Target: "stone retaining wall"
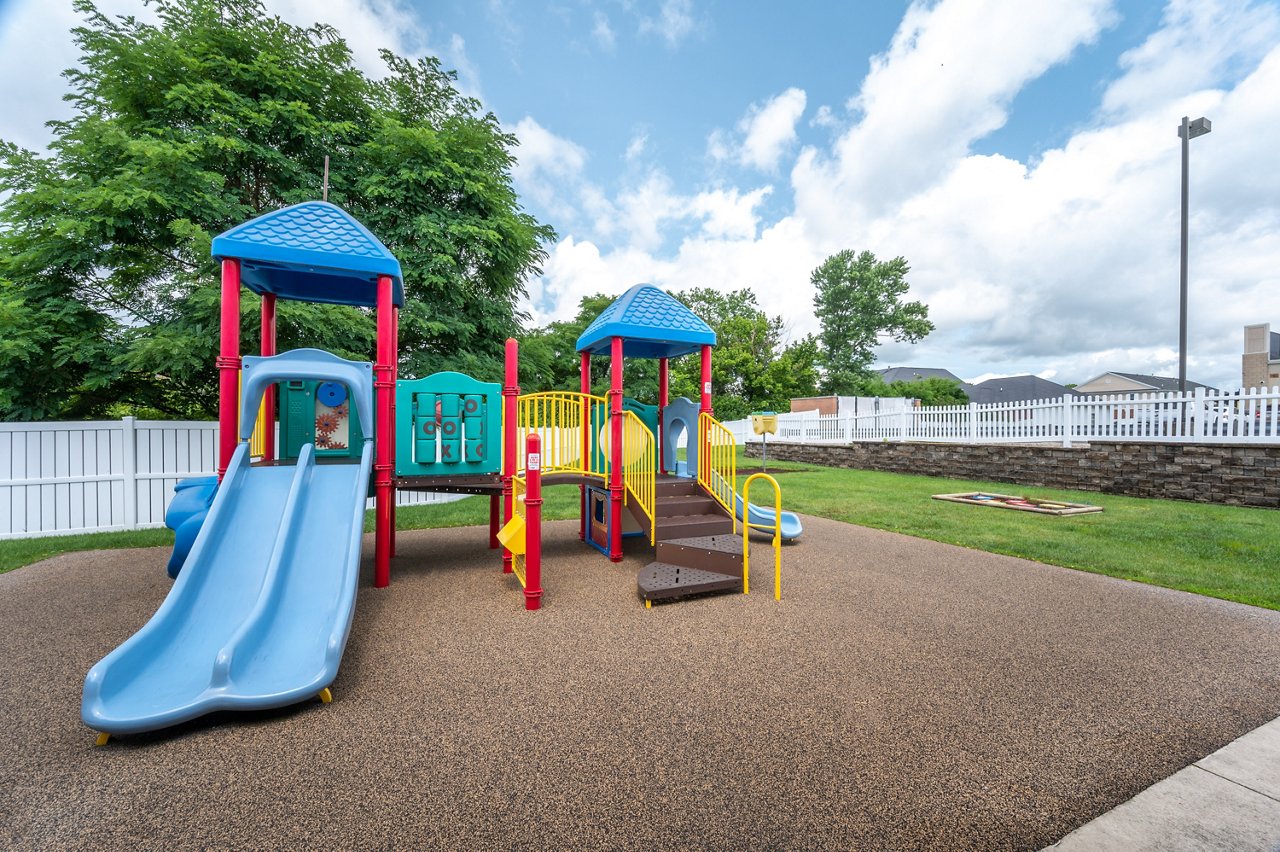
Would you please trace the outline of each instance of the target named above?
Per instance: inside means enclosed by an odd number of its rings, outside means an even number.
[[[867,443],[844,445],[806,445],[770,443],[768,457],[830,466],[1130,495],[1238,505],[1280,508],[1280,446],[1131,443],[1098,443],[1067,448],[1051,445],[948,444],[899,442]],[[760,444],[746,444],[748,457],[760,457]]]

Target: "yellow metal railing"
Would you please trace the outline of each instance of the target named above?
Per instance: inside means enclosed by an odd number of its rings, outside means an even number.
[[[711,415],[705,412],[700,414],[698,424],[698,462],[697,481],[729,514],[734,523],[733,532],[737,531],[736,492],[735,494],[737,445],[733,433]]]
[[[522,446],[526,436],[535,431],[541,439],[542,475],[562,473],[579,474],[607,479],[609,458],[607,447],[607,435],[597,434],[601,429],[607,433],[607,420],[601,417],[596,429],[592,429],[592,411],[605,411],[604,397],[574,392],[551,391],[522,395],[518,398],[517,418],[518,446]],[[520,457],[516,468],[523,470],[524,459]]]
[[[623,414],[622,440],[623,478],[626,494],[635,500],[650,523],[649,537],[651,545],[655,542],[656,533],[655,510],[656,468],[656,449],[654,435],[635,413],[626,410]]]
[[[772,544],[775,554],[775,600],[781,600],[781,489],[775,478],[765,473],[755,473],[748,477],[743,485],[741,499],[744,507],[743,532],[743,553],[744,557],[743,576],[743,594],[749,593],[749,557],[750,551],[749,534],[751,529],[773,530]],[[756,479],[764,479],[772,485],[774,496],[774,518],[772,523],[754,523],[750,522],[749,499],[749,488]]]

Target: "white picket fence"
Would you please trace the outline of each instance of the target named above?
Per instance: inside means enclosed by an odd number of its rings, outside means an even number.
[[[769,443],[842,444],[863,441],[910,441],[966,443],[996,443],[1053,442],[1068,447],[1074,443],[1135,441],[1148,442],[1280,444],[1280,388],[1222,392],[1200,390],[1182,395],[1175,393],[1072,396],[1057,399],[1007,403],[920,407],[863,414],[819,415],[815,412],[778,415],[778,434],[769,436]],[[748,419],[726,423],[740,442],[760,442]]]
[[[118,421],[24,423],[0,423],[0,539],[161,527],[177,480],[216,473],[219,425],[209,422],[142,421],[129,417]],[[397,491],[397,506],[453,502],[462,496]]]

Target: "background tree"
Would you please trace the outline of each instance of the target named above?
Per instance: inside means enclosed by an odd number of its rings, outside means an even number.
[[[821,323],[819,358],[823,373],[821,386],[824,393],[847,395],[855,393],[858,382],[870,377],[870,367],[879,335],[888,334],[897,342],[918,342],[935,328],[927,317],[928,307],[920,302],[906,302],[902,300],[909,287],[906,277],[910,267],[902,256],[881,263],[869,250],[856,254],[849,249],[828,257],[811,275],[816,290],[814,300],[816,315]]]
[[[936,377],[911,381],[896,381],[892,383],[886,383],[878,376],[873,374],[870,378],[858,381],[854,386],[855,395],[865,397],[900,397],[920,400],[922,405],[960,405],[967,404],[969,400],[960,383],[954,380]]]
[[[781,317],[770,317],[760,308],[755,293],[746,289],[726,293],[708,288],[694,288],[672,294],[710,325],[718,337],[712,360],[713,404],[718,420],[735,420],[746,416],[753,410],[790,411],[790,398],[813,395],[817,387],[816,344],[809,336],[789,345],[783,343],[784,324]],[[695,400],[699,399],[700,361],[696,355],[678,359],[672,364],[671,397],[686,396]]]
[[[816,343],[810,336],[788,345],[783,343],[783,319],[766,315],[749,289],[725,293],[705,287],[671,293],[711,326],[718,336],[712,363],[713,405],[721,420],[738,419],[753,410],[772,409],[786,411],[793,396],[809,396],[817,390]],[[521,339],[521,385],[527,389],[579,390],[580,382],[576,341],[585,329],[617,296],[597,294],[583,298],[574,319],[550,323],[547,327],[527,332]],[[660,371],[656,360],[628,359],[624,382],[627,395],[648,403],[657,403]],[[696,353],[670,361],[670,398],[684,397],[699,399],[700,358]],[[593,359],[593,393],[604,393],[610,385],[604,359]]]
[[[330,199],[359,217],[401,259],[407,303],[401,317],[402,371],[420,375],[448,366],[488,378],[499,378],[502,341],[520,327],[516,306],[529,276],[538,272],[552,231],[521,211],[510,177],[515,141],[477,101],[460,95],[434,57],[412,62],[384,52],[389,75],[372,82],[355,67],[347,44],[330,26],[297,27],[266,14],[259,0],[156,0],[157,26],[103,15],[87,0],[76,0],[86,23],[73,31],[83,65],[67,72],[74,115],[55,123],[48,157],[4,145],[0,151],[0,243],[0,311],[9,339],[0,344],[0,418],[89,417],[118,402],[180,416],[208,416],[216,405],[213,361],[217,344],[217,270],[208,253],[213,234],[268,210],[320,197],[324,156],[331,156]],[[280,302],[278,321],[281,348],[315,346],[362,360],[372,356],[373,319],[366,309]],[[246,351],[257,346],[257,299],[243,299],[242,335]]]

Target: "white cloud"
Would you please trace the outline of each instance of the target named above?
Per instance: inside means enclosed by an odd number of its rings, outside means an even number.
[[[713,130],[708,136],[707,149],[709,158],[718,162],[731,160],[740,165],[751,167],[767,172],[775,171],[783,154],[793,147],[797,139],[796,125],[806,108],[806,95],[803,90],[793,87],[760,104],[752,104],[736,127],[736,135],[731,135],[720,129]]]
[[[830,106],[825,104],[820,106],[813,117],[810,122],[811,126],[826,128],[834,128],[838,126],[839,122]]]
[[[580,146],[546,129],[531,117],[525,116],[512,129],[520,143],[515,151],[516,163],[512,171],[513,180],[520,191],[542,207],[550,216],[572,225],[582,204],[582,194],[586,188],[584,174],[588,153]]]
[[[797,139],[795,127],[806,107],[806,95],[803,90],[792,87],[759,107],[753,107],[749,114],[744,120],[745,135],[739,156],[739,162],[767,171],[775,170],[781,156]]]
[[[634,161],[641,157],[644,153],[648,142],[648,135],[644,133],[640,133],[633,137],[628,144],[624,156],[625,160],[629,161]]]
[[[645,17],[640,18],[639,30],[641,34],[656,33],[671,47],[675,47],[695,30],[697,23],[693,13],[692,0],[662,0],[657,18]]]
[[[760,218],[755,210],[772,191],[772,187],[766,186],[743,194],[736,188],[726,190],[720,189],[702,192],[693,198],[691,206],[692,211],[705,219],[701,230],[708,238],[755,239]]]
[[[18,0],[0,16],[0,103],[5,104],[0,137],[35,150],[43,149],[52,137],[42,125],[48,120],[69,118],[72,108],[60,100],[67,87],[61,72],[77,63],[79,54],[69,31],[84,22],[72,9],[69,0]],[[297,26],[310,26],[320,21],[333,26],[350,46],[356,66],[374,78],[387,73],[378,52],[384,48],[405,56],[416,57],[430,53],[440,57],[445,67],[459,70],[459,89],[468,95],[480,95],[479,75],[467,56],[463,39],[454,33],[437,46],[406,0],[266,0],[266,10]],[[139,0],[98,0],[97,7],[107,16],[130,15],[150,24],[158,20],[155,10]]]
[[[1280,176],[1273,142],[1280,134],[1280,41],[1273,8],[1219,1],[1207,8],[1176,0],[1147,42],[1126,54],[1098,112],[1062,145],[1026,163],[1005,156],[972,154],[971,144],[1002,125],[1018,91],[1052,66],[1066,61],[1116,19],[1104,2],[1007,3],[946,1],[910,7],[889,49],[875,60],[851,103],[853,123],[829,146],[801,151],[787,188],[718,186],[691,193],[649,174],[646,183],[606,204],[633,217],[607,238],[587,228],[561,241],[537,286],[549,315],[571,316],[582,294],[620,291],[642,279],[668,287],[753,288],[766,309],[786,317],[795,335],[817,330],[808,273],[827,255],[840,248],[870,249],[883,259],[905,254],[911,265],[911,296],[925,300],[938,330],[919,345],[888,343],[878,350],[883,362],[946,366],[961,375],[1037,374],[1061,382],[1080,382],[1108,370],[1177,374],[1178,142],[1174,129],[1181,115],[1209,115],[1215,132],[1192,143],[1191,292],[1189,370],[1192,378],[1226,387],[1239,382],[1240,328],[1249,322],[1280,322]],[[707,139],[708,155],[722,162],[745,162],[750,120],[764,114],[757,106],[733,132],[717,131]],[[781,163],[787,132],[764,134],[763,119],[753,164]],[[1207,56],[1210,70],[1189,78],[1167,65],[1188,61],[1188,50]],[[794,205],[772,224],[761,217],[766,198]],[[814,121],[829,127],[836,116],[820,108]],[[803,109],[792,119],[774,124],[793,133]]]
[[[1253,4],[1244,0],[1173,0],[1166,9],[1160,30],[1140,46],[1126,52],[1119,60],[1126,71],[1125,75],[1107,88],[1103,102],[1104,108],[1115,113],[1141,111],[1151,105],[1175,100],[1186,93],[1219,85],[1232,68],[1241,63],[1255,64],[1274,47],[1280,37],[1280,15],[1274,7]]]
[[[1029,4],[1014,0],[947,0],[934,4],[914,3],[907,11],[888,51],[872,59],[870,71],[848,105],[861,116],[828,153],[806,148],[793,172],[798,208],[813,223],[847,221],[846,199],[859,195],[868,214],[881,213],[887,205],[929,187],[966,154],[971,143],[1003,125],[1013,96],[1026,84],[1097,36],[1115,18],[1105,0],[1050,0]]]
[[[600,46],[606,50],[611,50],[615,47],[616,37],[607,17],[603,11],[595,10],[593,17],[593,24],[592,35]]]

